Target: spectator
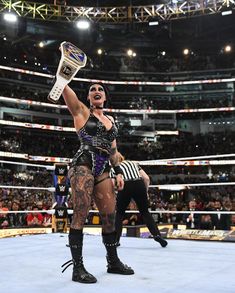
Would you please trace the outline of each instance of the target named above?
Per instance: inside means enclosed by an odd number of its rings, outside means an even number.
[[[207,214],[208,215],[203,215],[201,216],[200,229],[211,230],[213,230],[214,226],[213,228],[213,224],[212,220],[211,215]]]
[[[43,216],[42,226],[45,227],[50,227],[52,224],[52,215],[51,215],[47,213],[46,212]]]
[[[185,214],[184,216],[184,220],[187,229],[199,229],[200,227],[200,215],[195,213],[191,213],[189,214]],[[195,200],[191,200],[188,205],[188,209],[191,211],[196,211],[196,202]]]
[[[33,213],[29,213],[27,216],[27,226],[32,227],[38,227],[42,226],[43,220],[43,215],[39,212],[35,212]],[[34,211],[38,211],[38,208],[36,204],[35,206],[33,206],[32,210]]]
[[[231,211],[232,206],[230,201],[226,201],[224,205],[224,208],[220,200],[216,200],[215,203],[215,211],[219,212],[218,213],[214,215],[213,219],[214,223],[214,228],[218,230],[230,230],[231,226],[231,215],[227,214],[221,214],[220,211]]]
[[[9,225],[7,215],[7,213],[1,213],[1,211],[5,211],[4,212],[8,211],[8,208],[4,207],[4,205],[3,201],[0,201],[0,229],[4,229],[8,227]]]
[[[10,228],[19,227],[24,227],[26,225],[26,221],[25,218],[26,218],[24,213],[9,213],[8,216],[8,220],[9,226]],[[11,208],[11,211],[19,211],[20,203],[18,200],[13,200]]]

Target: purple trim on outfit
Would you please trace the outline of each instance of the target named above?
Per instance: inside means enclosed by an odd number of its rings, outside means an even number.
[[[77,132],[80,143],[80,148],[73,158],[72,166],[77,165],[86,165],[90,167],[94,176],[98,176],[102,174],[108,166],[110,154],[111,152],[112,142],[116,139],[118,132],[116,125],[112,121],[112,126],[108,131],[105,127],[101,121],[91,113],[87,121],[83,127]]]

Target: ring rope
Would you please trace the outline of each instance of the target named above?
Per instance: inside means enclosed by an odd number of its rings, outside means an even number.
[[[105,108],[104,111],[109,112],[115,113],[136,114],[165,114],[186,113],[191,113],[212,112],[218,112],[222,111],[224,112],[235,111],[235,107],[220,107],[218,108],[210,108],[188,109],[168,110],[164,110],[142,109],[115,109]],[[67,109],[67,105],[62,105],[47,103],[30,100],[20,99],[1,96],[0,97],[0,101],[11,103],[24,104],[32,106],[33,105],[46,107],[50,108]]]
[[[143,165],[154,165],[158,162],[162,162],[179,161],[183,161],[188,160],[186,161],[193,160],[199,160],[209,158],[217,158],[230,157],[234,157],[235,155],[235,154],[221,154],[219,155],[214,155],[200,156],[190,157],[172,158],[166,159],[150,160],[140,161],[140,164]],[[204,162],[206,162],[207,161],[202,161],[202,166]]]
[[[219,165],[233,165],[235,164],[235,160],[212,160],[196,161],[192,160],[182,161],[175,160],[167,161],[163,160],[165,161],[150,160],[152,161],[143,161],[137,162],[141,165],[153,166],[157,165],[155,166],[200,166]]]
[[[188,210],[182,211],[164,210],[157,210],[153,211],[148,211],[151,213],[169,214],[167,213],[175,214],[235,214],[235,211],[192,211]],[[20,211],[1,211],[0,209],[0,214],[4,214],[27,213],[42,213],[53,214],[55,213],[55,209],[52,209],[48,210],[44,210]],[[125,213],[140,213],[139,210],[126,210]],[[99,211],[97,210],[89,210],[89,213],[99,213]],[[71,209],[67,209],[68,214],[73,214],[73,210]]]
[[[214,183],[211,182],[207,183],[194,183],[176,184],[172,184],[154,185],[150,185],[148,186],[152,188],[167,189],[177,188],[177,190],[184,189],[187,187],[207,186],[213,186],[230,185],[235,185],[235,182],[220,182]]]
[[[8,125],[21,127],[30,128],[46,130],[60,131],[69,132],[74,132],[76,131],[75,128],[70,127],[66,127],[50,125],[39,124],[33,123],[23,122],[19,122],[4,120],[0,120],[0,124],[3,125]]]
[[[6,211],[4,210],[5,211],[0,210],[0,214],[19,214],[23,213],[21,214],[32,213],[41,213],[54,214],[55,212],[55,210],[53,209],[49,209],[51,210],[36,210],[28,211],[30,210],[26,211],[27,210],[19,211],[20,210],[16,211]]]
[[[76,132],[76,129],[72,127],[66,127],[50,125],[41,124],[24,122],[18,122],[6,120],[0,120],[0,124],[3,125],[8,125],[21,127],[37,129],[46,130],[58,131],[69,132]],[[179,131],[178,130],[174,131],[169,131],[163,130],[165,131],[155,131],[154,130],[153,135],[179,135]]]
[[[208,160],[196,161],[194,160],[199,160],[207,158],[216,158],[231,157],[235,157],[235,154],[222,154],[220,155],[212,155],[206,156],[188,157],[177,158],[163,159],[153,160],[139,161],[135,161],[137,162],[141,165],[150,166],[156,165],[167,166],[183,166],[181,165],[190,166],[196,166],[219,165],[229,165],[234,164],[234,160]],[[23,154],[10,152],[6,152],[0,151],[0,157],[20,158],[23,159],[31,161],[41,161],[57,163],[69,163],[73,160],[69,158],[54,157],[40,156],[35,156],[27,154]],[[47,164],[48,169],[52,169],[52,166],[48,165]],[[21,164],[21,162],[11,162],[17,164]],[[6,163],[9,161],[5,161]],[[43,166],[45,165],[40,165]]]
[[[1,157],[20,158],[25,160],[34,161],[42,161],[46,162],[61,163],[70,163],[72,160],[73,159],[67,158],[54,157],[40,156],[35,156],[27,154],[16,153],[10,152],[6,152],[0,151],[0,157]]]
[[[37,129],[46,130],[56,131],[71,132],[76,132],[76,129],[72,127],[68,127],[49,125],[35,123],[23,122],[18,122],[6,120],[0,120],[0,124],[4,125],[8,125],[21,127]],[[172,131],[160,130],[159,131],[155,131],[154,130],[153,135],[179,135],[179,131],[178,130]]]
[[[154,185],[150,185],[149,188],[169,189],[175,188],[179,189],[183,189],[186,187],[208,186],[212,186],[231,185],[235,185],[235,182],[224,182],[214,183],[210,182],[208,183],[197,183],[173,184],[168,184]],[[4,185],[0,185],[0,188],[11,189],[20,189],[39,190],[44,190],[52,192],[55,191],[55,187],[34,187],[20,186]],[[70,189],[69,189],[70,191],[72,190]]]
[[[22,189],[37,190],[43,190],[53,192],[55,191],[55,187],[34,187],[22,186],[18,186],[4,185],[0,185],[0,188],[7,189]]]
[[[31,167],[46,168],[48,170],[54,170],[55,168],[55,166],[51,165],[45,165],[33,164],[21,162],[17,162],[11,161],[0,160],[0,163],[9,164],[18,165],[33,166]]]
[[[97,83],[101,82],[106,84],[127,85],[160,85],[164,86],[165,85],[169,86],[186,85],[194,84],[221,83],[234,82],[235,78],[217,79],[198,80],[192,81],[181,81],[161,82],[137,81],[118,81],[102,80],[94,79],[78,78],[74,78],[73,81],[92,82]],[[29,70],[5,66],[0,65],[0,69],[6,70],[14,72],[18,72],[29,75],[33,75],[48,78],[54,79],[55,76],[50,74],[41,73]]]

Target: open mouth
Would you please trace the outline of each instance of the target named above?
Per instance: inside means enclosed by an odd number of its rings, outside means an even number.
[[[95,95],[94,98],[96,100],[100,100],[101,98],[101,96],[99,95]]]

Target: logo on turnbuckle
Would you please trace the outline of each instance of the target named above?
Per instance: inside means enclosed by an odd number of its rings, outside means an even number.
[[[63,168],[58,168],[58,172],[61,176],[62,175],[65,173],[65,169]]]
[[[64,185],[60,186],[59,187],[59,191],[61,192],[65,192],[65,190],[66,186],[62,186]]]
[[[64,210],[57,210],[58,214],[59,217],[63,217],[64,213]]]

